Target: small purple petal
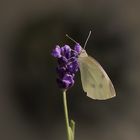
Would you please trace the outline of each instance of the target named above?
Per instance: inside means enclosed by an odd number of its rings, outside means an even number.
[[[59,77],[62,78],[63,78],[66,73],[66,68],[64,67],[59,67],[59,65],[56,69],[57,72]]]
[[[61,50],[60,46],[56,45],[55,49],[53,49],[52,53],[51,53],[53,57],[58,58],[62,57],[61,56]]]
[[[63,79],[63,83],[64,81],[67,86],[68,89],[70,87],[73,86],[74,83],[73,76],[69,74],[66,74]]]
[[[58,59],[58,64],[61,65],[66,65],[68,63],[68,59],[64,56],[62,56],[62,57]]]
[[[67,89],[71,87],[72,85],[73,87],[74,82],[73,77],[71,75],[67,74],[66,74],[63,79],[59,79],[59,77],[57,80],[58,86],[61,88]]]
[[[71,51],[71,49],[69,45],[63,45],[65,46],[61,47],[62,51],[64,50],[65,52],[70,51]]]
[[[67,66],[67,68],[70,73],[76,73],[78,71],[79,67],[77,60],[76,60],[72,62],[70,62]]]
[[[79,53],[77,54],[80,54],[82,49],[81,45],[78,43],[77,43],[74,48],[75,51]]]
[[[77,57],[72,57],[69,59],[69,63],[75,61],[77,61]]]
[[[71,56],[71,50],[70,46],[66,45],[65,44],[62,48],[61,46],[61,54],[65,56],[66,58],[70,58]]]
[[[74,57],[78,58],[79,53],[77,51],[73,50],[71,52],[71,57]]]

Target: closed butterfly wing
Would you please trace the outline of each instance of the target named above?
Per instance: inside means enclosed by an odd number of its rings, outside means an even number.
[[[93,58],[87,55],[83,57],[78,56],[80,57],[78,59],[79,63],[81,76],[81,78],[83,89],[87,94],[87,96],[93,99],[101,100],[105,100],[113,97],[116,96],[115,90],[111,81],[106,73],[99,63]]]

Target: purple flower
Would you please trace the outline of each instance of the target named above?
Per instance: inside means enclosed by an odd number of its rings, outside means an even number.
[[[64,56],[61,56],[58,60],[58,64],[62,66],[68,63],[68,59]]]
[[[67,89],[73,86],[74,85],[74,81],[73,76],[69,74],[65,74],[63,78],[62,79],[58,78],[57,77],[57,82],[59,87],[65,89]]]
[[[66,45],[65,44],[62,48],[61,46],[61,54],[64,55],[68,60],[71,56],[71,50],[70,46]]]
[[[79,69],[78,60],[78,56],[80,53],[82,48],[81,47],[78,43],[77,43],[74,48],[74,50],[69,47],[71,46],[65,45],[62,47],[61,47],[57,45],[56,46],[53,50],[51,54],[52,54],[53,57],[57,58],[58,64],[56,69],[57,75],[58,73],[57,82],[58,86],[63,89],[68,89],[74,85],[74,80],[75,74]]]
[[[81,52],[82,48],[79,43],[77,43],[74,48],[74,49],[79,55]]]
[[[53,51],[52,52],[52,56],[56,58],[60,58],[61,56],[61,51],[60,46],[57,45]]]
[[[73,61],[67,65],[67,69],[68,69],[70,73],[76,73],[77,72],[79,68],[78,64],[77,59]]]

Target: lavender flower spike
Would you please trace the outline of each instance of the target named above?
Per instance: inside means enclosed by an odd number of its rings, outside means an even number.
[[[78,56],[80,53],[82,48],[81,48],[80,44],[77,43],[74,48],[74,50],[73,50],[69,47],[71,46],[65,45],[62,47],[61,47],[57,45],[56,46],[53,50],[51,54],[52,54],[52,56],[56,58],[58,62],[57,69],[57,75],[58,73],[57,82],[58,86],[63,89],[68,89],[74,85],[74,80],[75,74],[79,69],[78,60]]]

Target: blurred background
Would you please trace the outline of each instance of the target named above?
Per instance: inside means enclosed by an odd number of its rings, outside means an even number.
[[[140,112],[139,110],[140,104],[139,100],[140,96],[139,90],[140,77],[139,73],[140,69],[140,20],[140,2],[135,0],[134,1],[126,0],[86,0],[65,0],[60,1],[50,0],[1,0],[0,3],[0,140],[66,140],[66,134],[63,107],[62,94],[56,83],[56,72],[55,74],[56,61],[50,54],[56,44],[62,45],[67,44],[74,46],[74,43],[65,37],[67,33],[83,46],[90,29],[92,34],[88,42],[86,49],[89,55],[97,59],[104,68],[110,77],[116,90],[117,97],[106,101],[98,101],[88,98],[83,91],[80,79],[80,72],[76,77],[76,82],[73,88],[69,90],[68,98],[69,114],[76,122],[76,140],[133,140],[140,140]]]

